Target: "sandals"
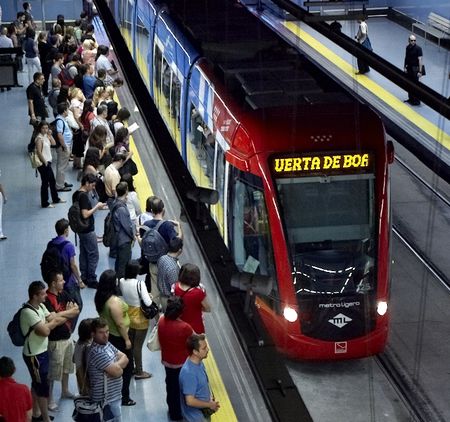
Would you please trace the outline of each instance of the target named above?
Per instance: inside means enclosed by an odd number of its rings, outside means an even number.
[[[130,398],[126,399],[122,399],[122,406],[132,406],[136,405],[136,401],[135,401]]]
[[[136,380],[144,379],[148,379],[149,378],[153,375],[147,372],[143,371],[141,372],[134,375],[134,376]]]

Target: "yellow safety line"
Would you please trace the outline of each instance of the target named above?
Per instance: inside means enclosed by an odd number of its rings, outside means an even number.
[[[218,412],[212,416],[212,419],[218,422],[237,422],[237,418],[232,405],[216,362],[213,355],[212,351],[210,350],[208,357],[204,362],[207,370],[211,388],[214,393],[216,400],[218,400],[220,404],[220,408]],[[133,177],[134,184],[139,197],[142,209],[145,209],[145,202],[148,196],[152,195],[153,193],[148,176],[144,167],[132,135],[130,135],[130,150],[133,151],[133,159],[135,162],[138,169],[137,175]],[[115,94],[115,100],[118,104],[119,110],[121,106],[117,94]]]
[[[328,60],[353,78],[355,78],[357,82],[407,118],[413,124],[429,135],[446,148],[450,150],[450,135],[445,132],[405,104],[400,100],[368,77],[364,75],[355,75],[355,68],[312,36],[300,28],[298,22],[287,22],[285,21],[281,23],[297,37],[309,45]]]

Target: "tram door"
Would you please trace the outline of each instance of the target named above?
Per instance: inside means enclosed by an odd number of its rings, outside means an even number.
[[[149,29],[150,27],[149,20],[146,12],[138,7],[137,10],[135,30],[135,54],[134,58],[139,71],[148,89],[150,90],[149,59],[149,55],[151,40]]]

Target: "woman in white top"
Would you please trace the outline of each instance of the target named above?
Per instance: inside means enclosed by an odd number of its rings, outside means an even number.
[[[148,292],[144,280],[137,280],[137,276],[139,272],[140,266],[138,260],[130,260],[125,269],[125,278],[120,279],[119,284],[123,299],[129,306],[128,313],[130,320],[130,326],[128,334],[132,345],[135,367],[134,373],[136,379],[143,379],[151,377],[150,373],[143,371],[142,364],[142,347],[146,337],[149,325],[149,320],[144,317],[140,308],[140,298],[149,307],[152,303],[152,299]]]
[[[40,192],[41,196],[41,204],[42,208],[54,208],[53,204],[60,203],[65,203],[66,201],[59,198],[56,187],[55,178],[51,165],[52,157],[51,150],[51,146],[56,144],[51,132],[46,121],[41,121],[37,128],[37,135],[35,139],[35,152],[42,163],[43,164],[36,169],[39,171],[41,178],[41,188]],[[49,199],[48,192],[49,187],[53,203],[51,205],[48,200]]]

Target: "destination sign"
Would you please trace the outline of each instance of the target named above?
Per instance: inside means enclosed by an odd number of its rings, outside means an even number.
[[[370,155],[367,153],[362,154],[344,154],[322,155],[295,156],[274,158],[272,161],[272,167],[274,172],[279,174],[290,173],[301,173],[305,174],[316,173],[324,173],[335,172],[341,170],[367,170],[371,165]]]

